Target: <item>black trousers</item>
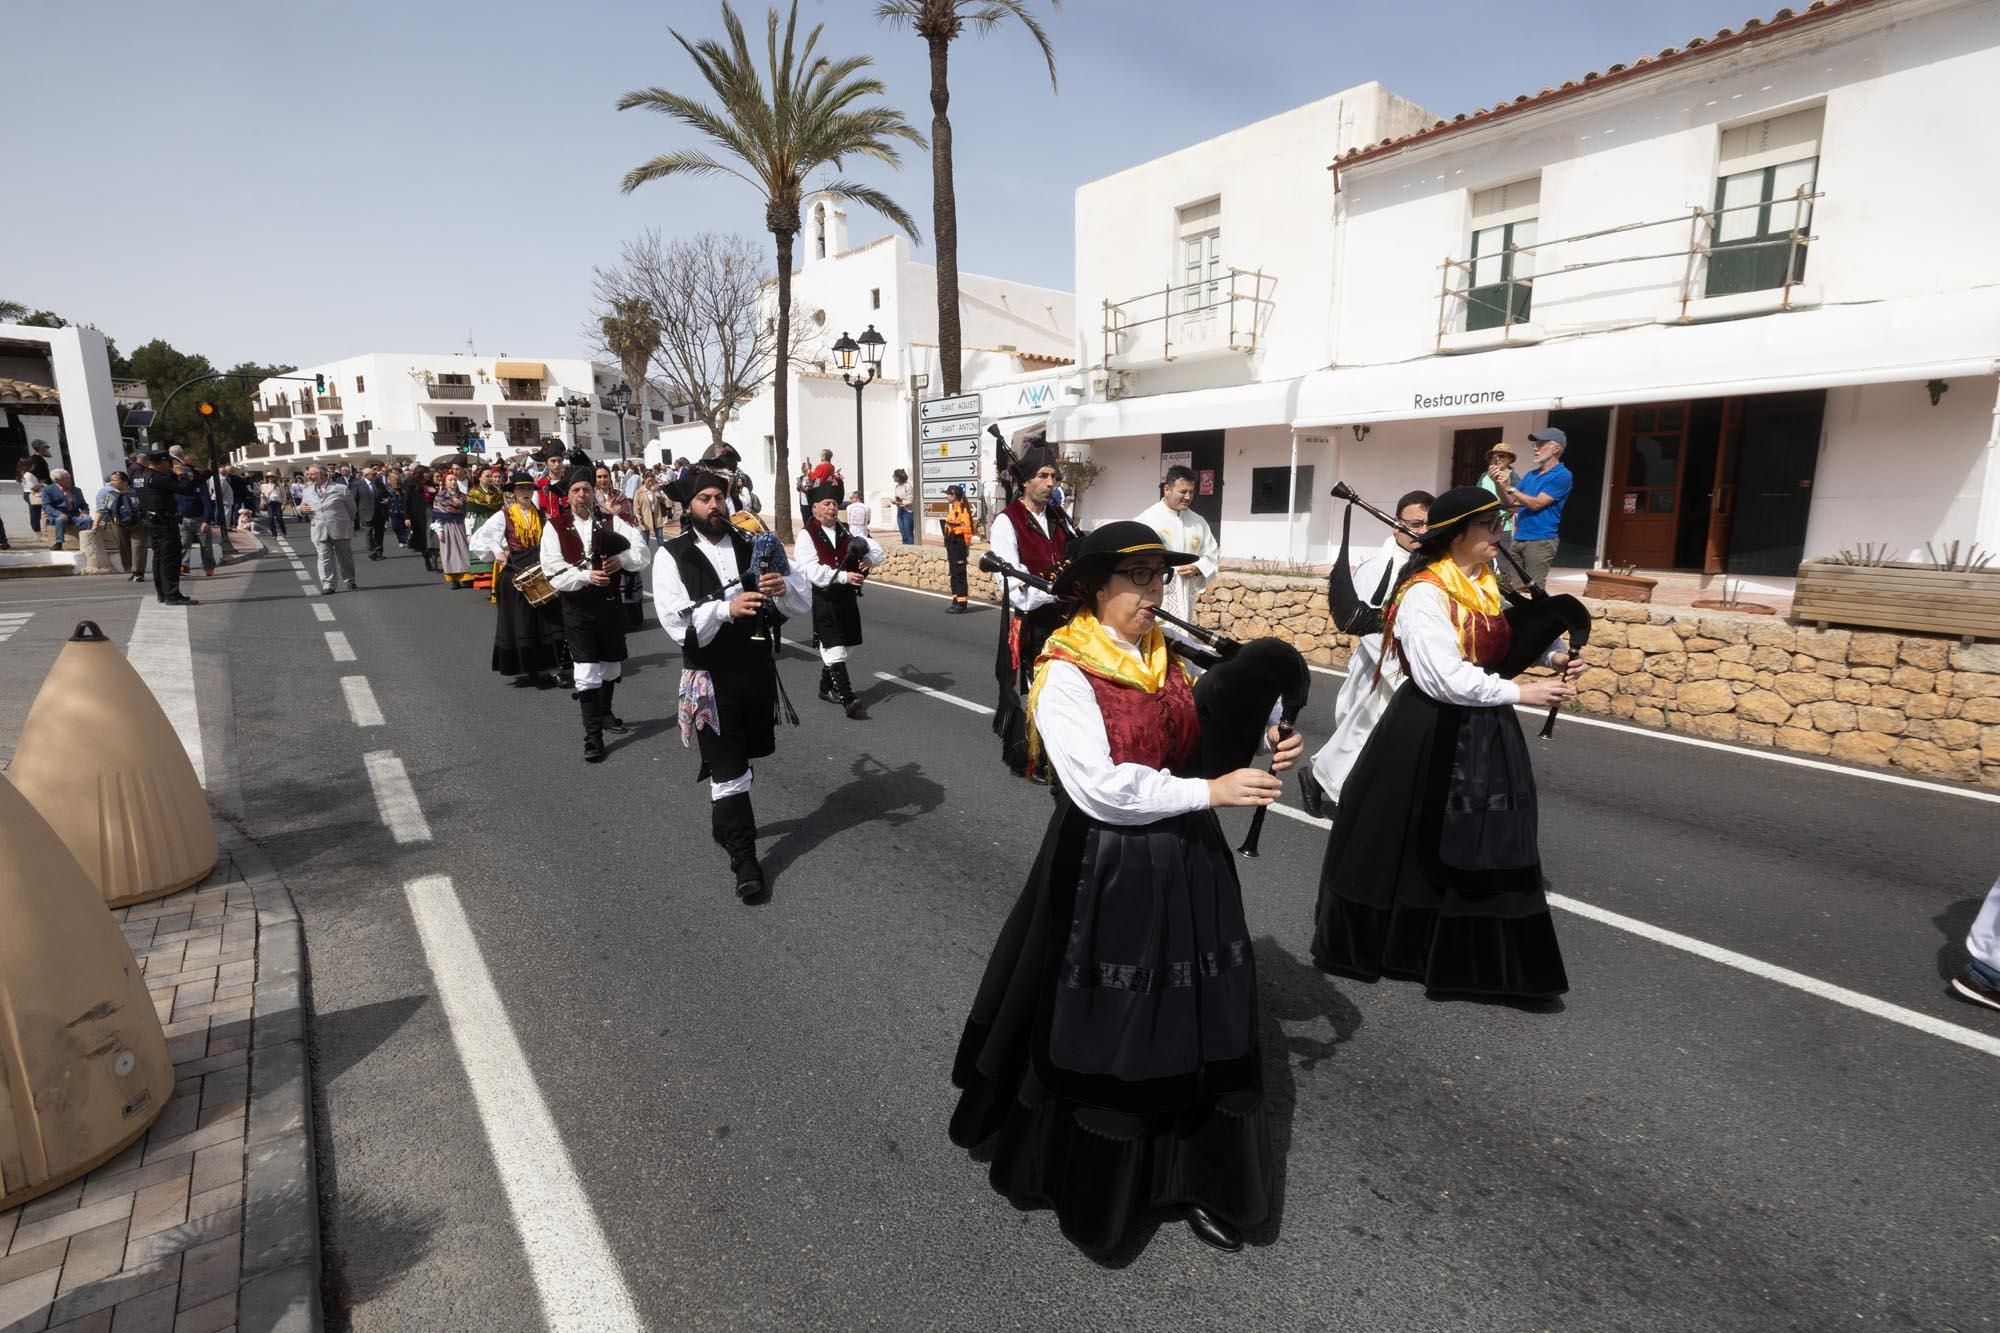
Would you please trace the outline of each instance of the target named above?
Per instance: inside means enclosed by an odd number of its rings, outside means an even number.
[[[969,594],[967,571],[969,552],[969,543],[965,538],[946,533],[944,541],[948,562],[951,592],[955,599],[966,599]]]
[[[154,581],[157,595],[163,600],[178,596],[180,571],[185,549],[181,540],[178,519],[170,523],[148,522],[148,528],[152,552]]]
[[[385,532],[387,523],[386,505],[378,503],[369,520],[367,532],[368,551],[371,556],[379,556],[383,554]]]

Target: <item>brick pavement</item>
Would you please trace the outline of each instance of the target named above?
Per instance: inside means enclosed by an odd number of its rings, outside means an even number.
[[[113,912],[141,963],[175,1063],[175,1092],[143,1139],[80,1180],[0,1215],[0,1333],[209,1333],[320,1328],[319,1245],[304,1028],[303,949],[296,907],[259,850],[233,829],[217,823],[222,855],[207,880],[178,894]]]

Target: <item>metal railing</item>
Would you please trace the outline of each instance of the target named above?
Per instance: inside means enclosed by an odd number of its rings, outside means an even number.
[[[1261,270],[1246,270],[1230,267],[1225,274],[1188,283],[1170,284],[1119,302],[1103,300],[1103,365],[1109,370],[1122,352],[1121,341],[1134,331],[1155,324],[1161,324],[1159,360],[1174,361],[1173,320],[1189,321],[1210,311],[1228,309],[1227,349],[1246,352],[1255,352],[1259,326],[1267,308],[1275,304],[1267,289],[1274,290],[1277,279]],[[1135,319],[1127,308],[1158,299],[1163,313]],[[1196,300],[1183,300],[1176,310],[1176,294],[1194,293]],[[1183,337],[1182,343],[1201,341]]]
[[[1779,246],[1786,247],[1782,280],[1743,291],[1782,289],[1779,308],[1789,310],[1793,288],[1800,284],[1806,247],[1819,238],[1806,230],[1809,205],[1825,193],[1799,187],[1792,195],[1715,209],[1692,208],[1689,218],[1673,217],[1638,222],[1505,248],[1490,255],[1447,257],[1442,264],[1437,343],[1441,350],[1445,337],[1464,328],[1463,311],[1468,310],[1475,294],[1505,288],[1503,321],[1492,326],[1506,333],[1526,319],[1515,319],[1516,309],[1530,303],[1516,300],[1516,288],[1528,295],[1536,281],[1609,266],[1684,258],[1677,323],[1690,322],[1689,304],[1703,293],[1696,291],[1697,279],[1706,277],[1705,263],[1718,254],[1742,254]],[[1687,245],[1675,249],[1576,262],[1537,272],[1526,277],[1508,277],[1494,283],[1474,284],[1475,264],[1496,263],[1511,273],[1516,255],[1534,255],[1556,247],[1679,224],[1686,220],[1690,228]],[[1719,217],[1750,209],[1779,209],[1790,203],[1793,208],[1793,223],[1785,235],[1720,243],[1713,239]]]
[[[505,401],[542,401],[547,395],[543,380],[507,380],[502,382],[502,396]]]
[[[427,385],[427,397],[433,400],[469,400],[473,397],[474,386],[470,384],[456,384],[435,383]]]

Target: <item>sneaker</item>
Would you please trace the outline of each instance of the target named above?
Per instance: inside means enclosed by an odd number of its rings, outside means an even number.
[[[1971,1002],[2000,1010],[2000,989],[1988,981],[1969,963],[1951,982],[1952,989],[1961,997]]]

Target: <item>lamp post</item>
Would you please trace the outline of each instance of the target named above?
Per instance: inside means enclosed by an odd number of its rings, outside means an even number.
[[[632,391],[628,383],[622,380],[608,391],[608,396],[614,405],[613,409],[617,416],[619,427],[619,459],[621,463],[626,462],[627,448],[625,418]]]
[[[585,417],[585,413],[593,408],[591,400],[579,393],[565,396],[559,396],[553,401],[560,423],[569,427],[571,434],[571,445],[573,449],[579,447],[575,435],[576,428]]]
[[[881,362],[886,349],[886,341],[870,323],[857,341],[844,331],[832,348],[846,383],[856,392],[856,488],[865,503],[865,462],[862,402],[862,390],[879,376]],[[857,354],[865,361],[866,375],[855,374]]]

